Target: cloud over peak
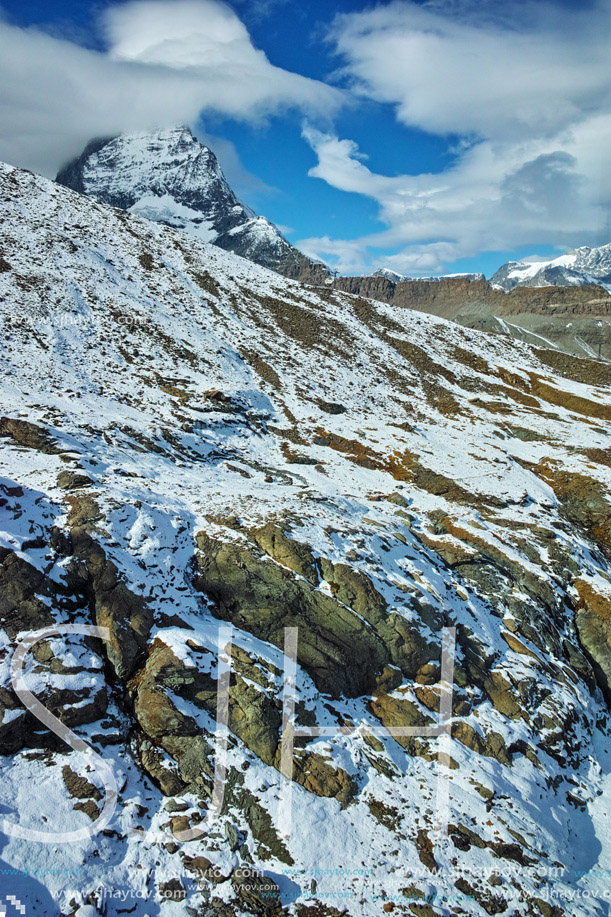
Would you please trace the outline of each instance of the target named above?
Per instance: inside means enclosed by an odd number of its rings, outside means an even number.
[[[70,156],[76,154],[91,137],[195,122],[200,114],[213,112],[253,123],[292,107],[311,116],[331,117],[342,103],[343,92],[326,84],[274,66],[252,42],[246,28],[230,6],[217,0],[133,0],[106,10],[100,25],[107,40],[107,52],[94,51],[35,29],[18,28],[0,20],[0,104],[2,108],[2,135],[0,139],[0,158],[51,175]]]

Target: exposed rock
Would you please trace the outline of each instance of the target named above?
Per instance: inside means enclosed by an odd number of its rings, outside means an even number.
[[[58,475],[57,482],[58,486],[63,490],[70,491],[91,486],[93,482],[86,474],[68,470],[64,470]]]
[[[522,713],[522,709],[515,699],[513,686],[510,683],[500,672],[495,670],[488,677],[484,678],[483,683],[484,688],[497,710],[506,716],[512,719],[519,717]]]
[[[220,616],[281,648],[284,644],[284,627],[299,627],[298,660],[311,675],[321,690],[336,696],[343,694],[353,697],[365,692],[374,684],[375,676],[389,660],[387,650],[372,628],[349,609],[303,580],[299,580],[277,563],[266,561],[252,549],[239,543],[218,542],[203,532],[196,537],[198,546],[196,585],[215,602]]]
[[[297,750],[294,756],[294,770],[293,779],[307,790],[321,797],[335,797],[342,805],[346,805],[357,793],[357,785],[342,768],[337,768],[316,753],[308,753]],[[278,759],[277,765],[281,764]]]
[[[177,766],[165,756],[164,752],[142,734],[138,735],[138,755],[141,765],[164,794],[168,796],[180,795],[187,790],[187,784],[179,777]]]
[[[194,720],[178,711],[168,696],[167,689],[176,684],[175,670],[181,672],[186,671],[171,649],[161,639],[156,639],[150,647],[146,664],[128,684],[128,688],[133,697],[134,712],[141,728],[148,737],[158,742],[169,736],[197,736],[200,731]]]
[[[370,579],[362,572],[344,563],[334,563],[326,558],[321,558],[321,568],[324,579],[330,584],[332,592],[339,601],[348,606],[375,627],[386,621],[386,602],[373,585]]]
[[[578,526],[611,560],[611,506],[604,486],[592,477],[564,469],[554,462],[544,461],[537,466],[533,466],[533,470],[553,489],[562,506],[563,513],[571,524]]]
[[[211,773],[211,737],[203,734],[193,719],[179,712],[168,696],[168,691],[172,691],[216,717],[217,689],[216,681],[193,666],[186,666],[159,637],[151,645],[145,666],[129,682],[128,687],[133,698],[134,713],[142,730],[151,741],[162,748],[178,763],[179,778],[166,768],[148,745],[141,745],[141,760],[153,778],[165,790],[183,792],[185,784],[198,783],[199,790],[206,791]],[[279,769],[281,760],[280,737],[281,715],[278,701],[249,683],[238,674],[233,673],[230,684],[229,727],[263,762]],[[355,786],[345,771],[328,764],[318,755],[297,749],[294,758],[294,779],[308,790],[322,796],[334,796],[343,804],[355,794]],[[242,652],[241,665],[245,671],[244,658],[249,659],[248,655]]]
[[[382,723],[386,727],[412,727],[434,725],[433,719],[427,715],[422,713],[416,704],[409,700],[388,695],[381,695],[372,699],[370,703],[370,708],[373,713]],[[412,754],[417,753],[419,744],[413,736],[395,736],[395,741]]]
[[[257,854],[260,859],[267,860],[274,858],[288,865],[293,865],[294,861],[287,847],[276,831],[270,814],[249,790],[239,785],[229,789],[229,801],[245,818],[256,845]]]
[[[606,594],[595,589],[589,581],[583,578],[577,578],[575,582],[578,598],[575,622],[581,644],[592,661],[597,681],[606,698],[609,705],[611,705],[611,592]]]
[[[507,910],[508,904],[505,898],[500,895],[494,895],[489,892],[478,885],[472,885],[462,877],[455,882],[455,887],[466,896],[473,899],[490,915],[494,915],[503,913]]]
[[[267,915],[278,914],[282,912],[279,886],[271,879],[247,867],[238,867],[232,873],[231,880],[234,890],[243,905],[258,915]]]
[[[42,573],[16,554],[0,547],[0,625],[6,632],[11,640],[15,640],[19,633],[28,633],[50,626],[55,622],[51,609],[39,596],[48,596],[52,594],[50,585]]]
[[[102,799],[103,794],[99,789],[86,778],[77,774],[69,765],[65,765],[62,769],[62,775],[65,786],[72,797],[80,799],[89,799],[98,800]]]
[[[276,561],[316,585],[319,580],[316,560],[309,546],[287,536],[282,527],[273,523],[269,523],[262,527],[251,531],[252,536],[259,547]]]
[[[433,843],[429,835],[425,829],[419,829],[416,836],[415,842],[419,857],[423,865],[432,872],[436,872],[439,867],[435,859]]]
[[[458,721],[453,723],[452,728],[452,737],[479,754],[494,758],[502,764],[507,765],[512,764],[508,755],[505,741],[501,735],[493,731],[483,736],[467,723],[463,721]]]
[[[326,413],[334,415],[340,415],[346,413],[347,409],[344,405],[334,402],[328,402],[323,400],[319,400],[318,404],[321,410],[322,410]]]
[[[76,527],[71,530],[72,549],[75,557],[70,566],[73,585],[80,587],[86,594],[92,607],[95,623],[110,630],[110,640],[105,643],[106,652],[118,678],[124,682],[134,670],[145,649],[153,618],[152,612],[143,599],[133,593],[122,579],[116,566],[106,555],[105,551],[84,528]]]
[[[48,455],[59,455],[65,450],[60,447],[48,431],[34,423],[17,418],[0,417],[0,436],[11,438],[17,444],[26,448]]]
[[[159,884],[159,893],[162,899],[167,899],[173,901],[182,901],[187,897],[187,893],[179,879],[174,878]]]

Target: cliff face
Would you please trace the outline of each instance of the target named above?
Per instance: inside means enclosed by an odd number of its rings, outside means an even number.
[[[611,315],[611,295],[600,285],[548,287],[515,287],[507,293],[485,281],[462,278],[443,279],[436,282],[414,281],[395,283],[378,276],[336,278],[334,288],[402,307],[421,311],[458,322],[466,326],[511,335],[532,343],[548,343],[568,353],[611,359],[611,326],[604,318]],[[567,318],[574,324],[569,328]]]
[[[408,308],[419,309],[450,319],[455,317],[455,312],[470,304],[488,306],[500,314],[510,315],[526,312],[545,314],[551,309],[558,309],[564,312],[581,312],[604,315],[611,314],[611,295],[602,286],[590,285],[578,287],[519,287],[505,293],[484,280],[471,280],[463,278],[442,279],[436,282],[413,280],[395,283],[385,278],[374,276],[358,277],[339,277],[333,283],[334,288]]]

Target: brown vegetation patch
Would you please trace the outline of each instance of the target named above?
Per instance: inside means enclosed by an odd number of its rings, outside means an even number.
[[[220,293],[219,286],[217,282],[208,271],[197,271],[193,270],[191,273],[192,277],[200,288],[218,300]]]
[[[256,351],[247,349],[242,351],[240,355],[249,365],[251,365],[259,377],[276,391],[280,391],[282,387],[280,377],[274,368],[261,357]]]
[[[454,360],[472,369],[476,372],[486,375],[492,375],[493,371],[488,362],[479,355],[462,347],[457,345],[453,345],[447,349],[448,355]]]
[[[578,607],[582,608],[586,608],[594,614],[602,621],[611,621],[611,602],[610,598],[594,589],[591,583],[582,578],[578,578],[573,582],[579,596]]]
[[[600,448],[588,448],[583,450],[583,454],[591,461],[597,464],[603,465],[611,468],[611,448],[604,449]]]
[[[256,300],[273,318],[278,326],[286,336],[309,348],[317,347],[329,352],[336,352],[348,358],[354,354],[354,342],[348,336],[346,327],[319,309],[304,302],[296,305],[283,299],[267,295],[259,295],[249,290],[249,297]]]
[[[422,381],[423,388],[429,405],[436,409],[439,413],[446,417],[452,417],[465,413],[456,398],[446,389],[437,383],[425,378]]]
[[[378,455],[371,447],[359,441],[346,438],[336,434],[331,433],[320,427],[315,430],[314,444],[327,447],[343,454],[355,464],[366,468],[384,471],[389,471],[389,459]]]
[[[535,373],[530,372],[531,388],[533,395],[548,403],[585,416],[600,419],[611,420],[611,405],[598,403],[584,397],[560,390],[547,383]]]
[[[138,259],[142,268],[148,271],[152,270],[154,267],[154,260],[150,253],[146,252],[139,255]]]
[[[562,512],[569,522],[580,527],[591,540],[598,544],[609,558],[611,558],[611,504],[608,499],[605,487],[598,481],[587,475],[580,474],[563,469],[549,459],[545,459],[536,466],[527,466],[551,487],[562,506]]]
[[[598,361],[575,357],[555,350],[540,348],[533,348],[534,352],[541,362],[549,366],[562,375],[575,381],[594,386],[603,386],[611,384],[611,364]]]

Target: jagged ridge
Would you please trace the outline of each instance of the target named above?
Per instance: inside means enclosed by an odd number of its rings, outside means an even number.
[[[83,153],[60,171],[56,179],[60,184],[100,201],[183,230],[190,234],[290,277],[324,282],[329,273],[322,265],[313,263],[289,243],[274,225],[239,201],[227,182],[215,154],[196,139],[187,127],[171,130],[130,134],[112,138],[95,140],[88,144]]]

